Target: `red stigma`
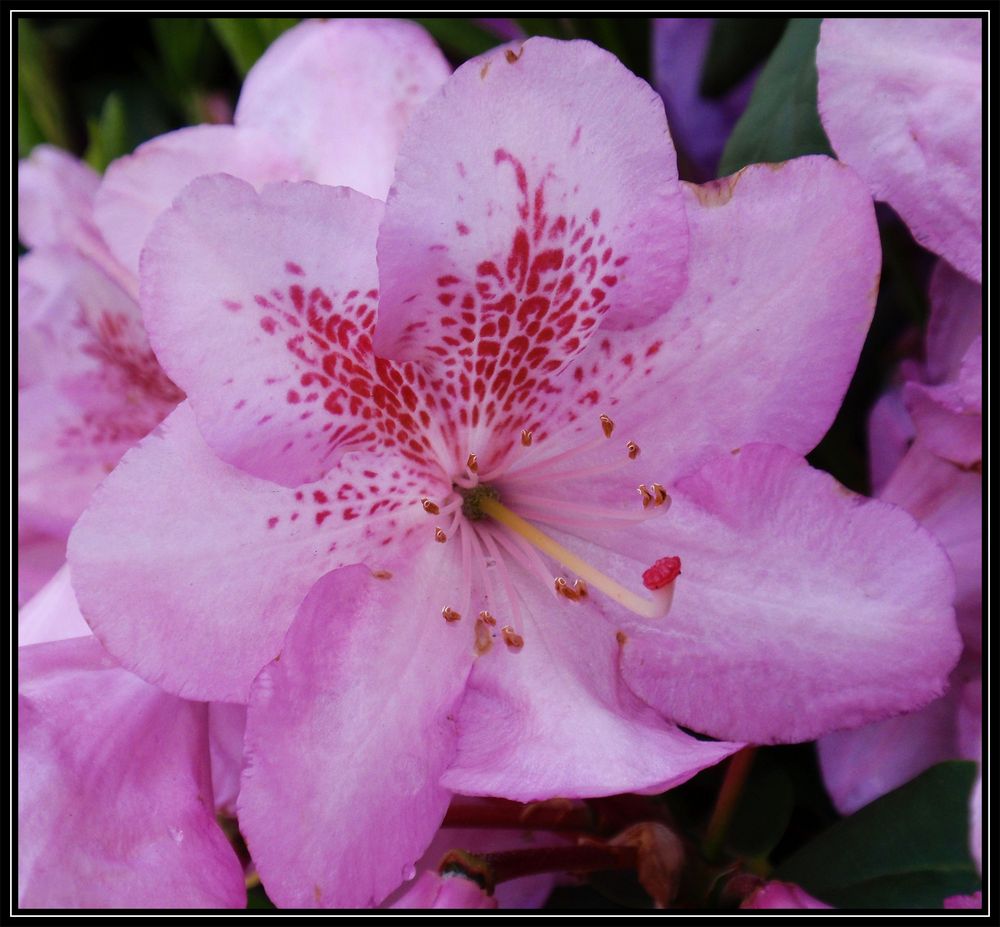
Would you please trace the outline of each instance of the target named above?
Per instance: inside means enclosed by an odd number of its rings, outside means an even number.
[[[662,557],[642,573],[643,585],[650,590],[657,590],[665,587],[674,581],[681,572],[681,562],[679,556]]]

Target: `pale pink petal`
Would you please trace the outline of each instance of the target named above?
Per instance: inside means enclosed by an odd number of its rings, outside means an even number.
[[[618,677],[622,646],[615,629],[593,605],[568,603],[553,596],[552,590],[511,563],[512,581],[520,596],[520,607],[498,603],[495,607],[500,627],[509,621],[524,638],[523,648],[515,652],[506,646],[499,630],[494,628],[492,648],[476,662],[458,716],[458,753],[441,782],[456,792],[528,801],[558,797],[589,797],[633,791],[665,791],[734,752],[741,744],[698,741],[661,717],[637,699]],[[523,613],[523,624],[515,617]]]
[[[334,189],[309,183],[275,185],[258,195],[249,185],[230,177],[214,176],[193,182],[156,225],[143,256],[142,294],[150,337],[164,366],[187,391],[205,439],[222,458],[248,472],[291,486],[320,477],[346,448],[372,446],[381,411],[391,397],[375,377],[370,335],[377,307],[378,278],[375,263],[375,239],[383,205],[345,188]]]
[[[379,240],[379,264],[382,293],[376,348],[386,356],[430,359],[444,366],[483,407],[487,426],[508,413],[515,403],[529,406],[558,369],[581,349],[600,321],[613,329],[633,326],[657,317],[676,299],[684,285],[688,242],[672,147],[661,103],[654,91],[606,52],[586,42],[563,43],[535,36],[516,48],[504,47],[467,62],[415,116],[403,142]]]
[[[843,815],[851,814],[868,803],[902,785],[936,763],[956,758],[958,754],[955,725],[957,705],[953,690],[944,697],[935,701],[919,712],[898,716],[854,730],[833,732],[818,740],[818,752],[824,782],[835,807]]]
[[[630,558],[680,555],[683,564],[669,616],[660,622],[632,623],[624,653],[625,678],[640,696],[678,723],[711,735],[765,743],[809,740],[836,729],[849,728],[921,707],[943,693],[962,646],[951,606],[955,585],[950,565],[937,543],[907,513],[883,502],[854,495],[783,447],[749,444],[738,453],[717,459],[672,486],[673,506],[621,550]],[[635,564],[634,577],[645,567]]]
[[[71,586],[68,566],[63,565],[53,577],[18,613],[18,647],[91,635],[91,630],[82,617]]]
[[[18,585],[18,606],[22,606],[41,590],[55,575],[66,559],[66,540],[63,536],[19,525],[17,559]]]
[[[442,821],[451,794],[437,783],[454,752],[455,724],[453,715],[474,656],[471,631],[466,622],[448,623],[441,616],[440,592],[457,582],[430,545],[416,556],[390,563],[392,576],[379,578],[362,566],[337,571],[324,578],[305,600],[278,658],[256,680],[248,712],[245,767],[239,802],[240,825],[269,896],[281,907],[357,907],[377,904],[409,875]]]
[[[155,218],[170,206],[177,194],[191,181],[200,175],[226,173],[245,180],[258,188],[270,182],[297,179],[303,174],[297,162],[283,147],[280,139],[255,129],[216,125],[203,125],[185,128],[159,136],[138,147],[134,153],[118,159],[109,165],[95,197],[94,219],[105,240],[119,262],[138,277],[140,252]]]
[[[743,909],[831,909],[831,907],[808,894],[800,886],[787,882],[773,881],[764,884],[739,906]]]
[[[348,186],[383,200],[390,184],[401,137],[412,115],[446,79],[451,68],[428,34],[418,25],[398,19],[308,21],[284,33],[267,51],[246,76],[235,115],[237,126],[265,129],[297,155],[308,177],[322,183]]]
[[[877,199],[888,202],[902,217],[917,240],[973,279],[981,281],[982,227],[982,21],[978,19],[828,19],[823,21],[817,55],[819,109],[823,125],[839,158],[859,171]]]
[[[981,649],[983,564],[982,559],[982,477],[980,473],[959,468],[928,451],[919,440],[910,450],[880,494],[883,500],[903,507],[925,527],[945,549],[954,570],[956,579],[955,607],[958,624],[967,646],[977,652]]]
[[[913,421],[904,403],[901,388],[897,387],[884,393],[873,406],[867,425],[869,470],[872,495],[879,495],[896,470],[915,438]]]
[[[18,750],[19,795],[18,824],[18,903],[25,908],[243,907],[246,902],[241,864],[214,819],[208,754],[206,706],[170,697],[115,665],[93,638],[86,638],[36,645],[19,649]]]
[[[981,336],[977,336],[971,343],[964,356],[956,379],[934,386],[911,382],[904,387],[904,400],[913,419],[917,434],[928,448],[943,458],[965,467],[981,465],[982,455],[982,347]]]
[[[490,896],[475,882],[469,878],[458,874],[448,875],[440,875],[436,872],[428,871],[421,874],[409,889],[390,906],[394,909],[423,909],[434,908],[457,909],[498,908],[498,899]]]
[[[946,898],[943,903],[944,910],[955,909],[983,909],[983,904],[982,893],[981,890],[969,895],[959,895]]]
[[[38,145],[29,157],[18,162],[18,211],[19,237],[25,245],[32,248],[48,245],[60,245],[78,234],[78,230],[91,227],[93,199],[100,180],[99,175],[91,168],[68,153],[50,145]]]
[[[248,475],[220,461],[203,442],[189,407],[183,403],[157,430],[127,456],[98,491],[70,537],[69,557],[81,610],[102,642],[128,669],[178,695],[208,700],[245,701],[255,674],[275,655],[300,603],[318,578],[337,566],[360,561],[374,547],[403,537],[404,528],[418,516],[421,492],[391,457],[367,460],[335,469],[327,481],[292,490]]]
[[[976,336],[982,333],[982,287],[954,269],[945,261],[939,261],[935,267],[929,287],[931,310],[926,339],[926,358],[927,378],[930,383],[939,383],[957,378],[960,372],[963,358]]]
[[[870,197],[854,173],[826,157],[806,157],[776,165],[753,165],[728,178],[701,186],[685,185],[685,201],[691,233],[690,284],[680,299],[661,319],[639,330],[604,338],[599,335],[557,385],[564,389],[562,413],[573,427],[593,429],[598,413],[608,413],[618,425],[616,435],[656,454],[654,472],[645,458],[642,477],[627,469],[607,480],[607,488],[631,494],[643,478],[665,483],[719,453],[727,453],[749,441],[771,441],[805,454],[822,438],[838,410],[853,373],[872,316],[878,287],[880,245]]]
[[[214,702],[209,705],[209,742],[211,757],[212,779],[216,811],[235,818],[243,755],[243,744],[246,721],[246,706],[220,702]]]

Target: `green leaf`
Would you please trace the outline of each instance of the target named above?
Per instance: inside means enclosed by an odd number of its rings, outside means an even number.
[[[50,50],[29,20],[18,19],[18,107],[19,151],[22,156],[26,155],[33,146],[44,141],[67,149],[68,142],[59,91],[52,77],[51,57]]]
[[[560,39],[575,38],[575,31],[571,20],[539,17],[527,17],[514,19],[527,36],[546,36]]]
[[[969,852],[969,798],[976,771],[974,762],[954,761],[936,765],[913,780],[833,825],[779,866],[773,877],[799,884],[817,898],[836,907],[921,908],[940,907],[945,897],[973,893],[981,884]]]
[[[474,57],[502,43],[501,37],[467,19],[443,18],[418,18],[414,20],[428,31],[438,44],[454,55],[464,58]]]
[[[766,857],[782,838],[790,820],[795,800],[793,784],[787,772],[760,751],[744,788],[743,798],[737,807],[729,826],[726,841],[727,846],[734,854],[745,858]]]
[[[772,53],[784,33],[788,20],[780,17],[738,18],[723,17],[715,20],[702,72],[700,88],[701,95],[711,98],[720,97],[738,84]]]
[[[817,76],[815,57],[821,19],[792,19],[781,40],[759,77],[746,110],[734,128],[723,153],[720,165],[720,175],[725,176],[751,163],[781,161],[807,154],[833,154],[820,121],[817,108]]]
[[[240,18],[212,18],[210,23],[216,35],[228,53],[240,77],[244,76],[272,42],[287,29],[298,23],[299,19],[279,18],[245,19]]]
[[[120,94],[114,91],[106,97],[100,116],[96,119],[88,120],[88,132],[89,140],[85,159],[96,171],[103,172],[110,162],[127,153],[131,148],[129,141],[124,103]]]

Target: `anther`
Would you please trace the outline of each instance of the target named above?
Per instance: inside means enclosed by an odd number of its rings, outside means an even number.
[[[470,472],[474,474],[478,472],[478,459],[476,454],[470,453],[467,460],[467,467]]]
[[[516,633],[512,627],[508,625],[501,628],[501,633],[505,642],[509,649],[516,651],[521,649],[524,645],[524,641],[522,636]]]
[[[447,539],[447,535],[445,533],[440,527],[435,527],[435,540],[439,543],[445,543]]]
[[[564,577],[557,577],[554,582],[554,589],[557,594],[571,601],[577,601],[587,595],[585,585],[581,593],[579,587],[581,581],[576,581],[572,588]]]
[[[650,493],[645,484],[640,484],[637,490],[641,496],[643,508],[648,508],[653,501],[653,495]]]
[[[427,498],[421,498],[421,504],[425,512],[432,515],[436,515],[440,513],[440,509],[439,506]]]
[[[446,606],[442,610],[442,616],[448,623],[459,621],[462,615],[450,607]]]
[[[574,581],[573,590],[576,594],[578,598],[583,598],[587,597],[588,593],[587,587],[583,580],[578,579]]]
[[[679,557],[670,556],[658,559],[653,565],[643,572],[642,579],[644,586],[651,591],[660,590],[672,584],[681,573],[681,561]]]
[[[521,430],[521,442],[523,446],[527,447],[532,444],[532,432],[528,430]]]
[[[475,628],[475,638],[474,647],[477,653],[481,655],[489,651],[492,646],[492,633],[488,624],[483,619],[478,619]]]
[[[391,579],[393,575],[392,572],[384,569],[377,569],[371,571],[371,575],[375,578],[385,580]]]
[[[600,421],[604,434],[606,438],[611,438],[615,427],[613,420],[605,414],[600,414]]]
[[[496,618],[488,611],[484,610],[479,613],[479,619],[487,624],[487,625],[494,626],[496,625]]]
[[[633,441],[629,441],[626,446],[628,458],[631,460],[635,460],[638,456],[640,452],[640,447]]]
[[[670,499],[670,498],[663,486],[657,483],[652,483],[651,487],[654,505],[658,506],[662,505]]]

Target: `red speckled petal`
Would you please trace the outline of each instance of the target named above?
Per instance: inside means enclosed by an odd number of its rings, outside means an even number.
[[[288,31],[272,44],[247,75],[235,114],[236,125],[266,129],[298,156],[309,178],[325,184],[345,185],[382,200],[388,191],[400,139],[412,115],[448,77],[450,66],[427,33],[414,23],[390,19],[376,20],[341,20],[306,22]]]
[[[325,576],[302,605],[279,657],[256,680],[248,711],[245,766],[239,802],[239,821],[268,894],[281,907],[358,907],[377,904],[406,879],[439,828],[451,796],[437,781],[454,752],[455,727],[453,714],[474,657],[470,622],[448,623],[441,618],[441,590],[457,583],[433,542],[414,554],[389,562],[392,577],[380,579],[358,566]]]
[[[509,565],[524,615],[522,628],[510,603],[497,602],[493,609],[500,625],[513,620],[525,643],[516,653],[508,649],[497,632],[491,649],[477,660],[458,717],[458,753],[441,782],[458,793],[501,797],[524,802],[560,797],[589,797],[633,791],[665,791],[738,750],[741,744],[698,741],[638,701],[620,678],[621,645],[616,635],[617,628],[592,603],[571,603],[554,597],[551,587]]]
[[[976,18],[844,19],[824,19],[817,51],[818,103],[823,125],[839,158],[859,171],[877,199],[886,201],[899,213],[920,243],[939,254],[968,276],[981,281],[982,241],[982,21]]]
[[[606,52],[586,42],[562,43],[535,37],[520,46],[502,48],[466,63],[414,118],[403,144],[378,243],[382,296],[375,348],[391,357],[424,358],[437,364],[447,378],[450,400],[464,430],[483,434],[500,421],[514,426],[539,412],[554,375],[582,348],[599,325],[622,328],[648,321],[666,310],[684,287],[688,236],[672,149],[661,102],[654,91]]]
[[[660,622],[626,624],[629,641],[624,648],[624,675],[635,692],[676,722],[711,735],[761,743],[805,741],[839,728],[849,728],[921,707],[942,693],[962,647],[951,606],[955,588],[951,567],[936,541],[903,510],[849,493],[826,474],[809,468],[798,456],[778,446],[750,445],[734,456],[715,459],[694,475],[676,482],[671,509],[615,548],[631,560],[630,549],[667,549],[681,556],[684,566],[669,615]]]
[[[102,485],[70,537],[69,555],[76,591],[86,619],[102,642],[126,667],[167,690],[186,697],[208,700],[245,701],[254,676],[276,653],[302,599],[321,575],[339,566],[372,558],[376,567],[380,548],[403,541],[417,519],[426,527],[419,499],[428,489],[390,457],[345,461],[322,482],[292,489],[255,478],[221,462],[203,442],[188,404],[182,404],[157,431],[130,453]]]
[[[156,217],[170,206],[177,194],[191,181],[201,175],[224,173],[243,179],[259,189],[266,183],[298,179],[303,175],[296,161],[273,135],[258,130],[219,125],[204,125],[186,128],[159,136],[143,144],[132,154],[118,159],[109,165],[95,197],[94,210],[95,222],[116,258],[134,274],[138,276],[140,251]]]
[[[207,706],[179,700],[151,686],[114,664],[94,638],[81,638],[19,648],[18,741],[18,903],[28,908],[244,907],[246,902],[242,867],[214,818],[207,731]]]

